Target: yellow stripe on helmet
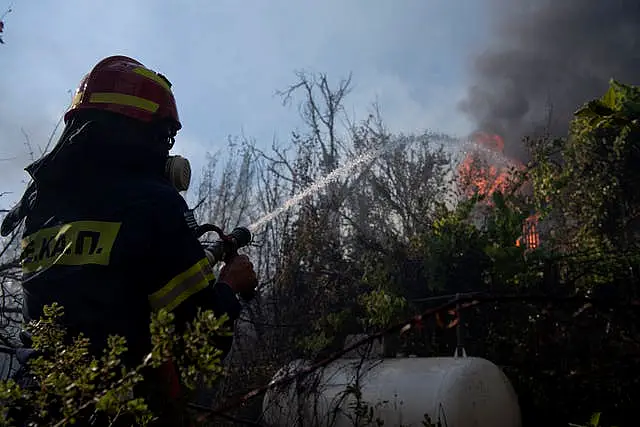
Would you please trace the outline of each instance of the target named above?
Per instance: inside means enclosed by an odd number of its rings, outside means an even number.
[[[100,93],[93,93],[88,101],[91,103],[105,103],[129,106],[141,109],[154,114],[159,108],[159,104],[149,100],[135,96],[118,93],[98,92]]]
[[[170,87],[165,80],[156,73],[146,68],[138,67],[132,71],[136,73],[153,80],[157,83],[164,87],[167,91],[172,92]]]
[[[82,99],[83,94],[84,96],[84,91],[78,90],[77,90],[72,100],[71,106],[72,108],[77,106],[81,103]]]

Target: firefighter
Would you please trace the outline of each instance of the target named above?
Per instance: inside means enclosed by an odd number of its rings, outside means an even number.
[[[236,295],[256,286],[256,277],[252,264],[246,256],[240,254],[225,264],[216,280],[203,248],[194,233],[196,226],[192,212],[179,192],[187,189],[190,179],[190,168],[187,159],[169,154],[181,125],[170,83],[164,76],[125,56],[112,56],[102,60],[82,79],[64,119],[65,127],[52,152],[26,167],[33,180],[20,202],[5,219],[0,230],[5,236],[25,218],[22,246],[24,321],[36,320],[42,316],[43,306],[56,302],[65,307],[64,322],[70,337],[82,333],[90,339],[95,352],[102,351],[109,335],[125,336],[128,346],[126,364],[136,366],[150,349],[149,321],[152,310],[167,309],[175,314],[177,328],[193,319],[198,307],[211,310],[217,315],[228,314],[232,322],[238,318],[241,307]],[[226,354],[232,345],[229,337],[218,345]]]

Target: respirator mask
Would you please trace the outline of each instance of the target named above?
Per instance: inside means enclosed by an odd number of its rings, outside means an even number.
[[[191,178],[191,168],[189,160],[179,155],[172,155],[167,157],[165,164],[165,168],[164,172],[165,176],[172,184],[178,192],[187,191],[189,187]]]

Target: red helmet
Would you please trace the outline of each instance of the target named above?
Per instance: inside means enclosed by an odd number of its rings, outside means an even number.
[[[145,122],[149,122],[157,120],[167,120],[173,123],[175,133],[181,128],[174,96],[171,90],[171,84],[164,76],[149,69],[134,59],[124,56],[111,56],[100,61],[82,80],[76,90],[71,106],[64,116],[65,124],[70,120],[75,111],[87,109],[105,110],[117,113]]]

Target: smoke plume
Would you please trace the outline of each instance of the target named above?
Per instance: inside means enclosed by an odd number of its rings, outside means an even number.
[[[479,130],[498,133],[505,138],[505,152],[509,155],[524,158],[524,151],[521,141],[524,136],[534,136],[545,130],[556,136],[566,135],[568,122],[576,109],[587,101],[604,93],[610,78],[633,84],[640,84],[640,0],[487,0],[494,20],[492,28],[494,38],[487,50],[474,58],[470,87],[466,98],[459,107],[475,121]]]

